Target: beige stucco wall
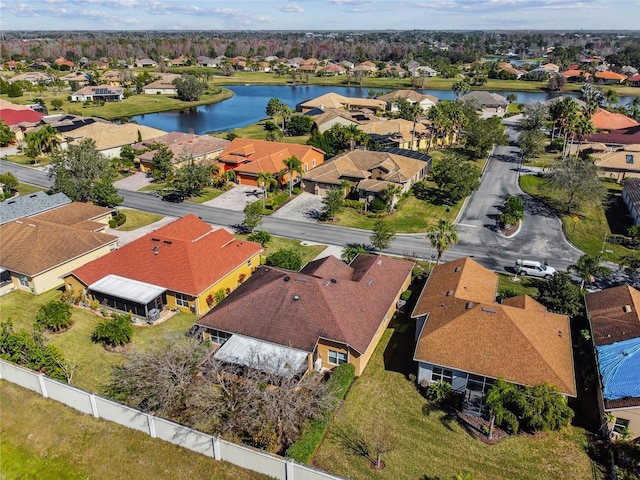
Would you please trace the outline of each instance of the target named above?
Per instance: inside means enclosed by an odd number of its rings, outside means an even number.
[[[631,432],[631,439],[640,438],[640,407],[636,407],[634,408],[630,408],[608,411],[617,418],[621,418],[630,421],[629,425],[629,429]]]
[[[43,293],[64,284],[64,279],[72,271],[90,262],[107,254],[111,251],[117,248],[117,239],[113,242],[100,248],[87,253],[68,262],[53,268],[32,278],[28,277],[29,286],[27,287],[20,285],[18,274],[11,272],[13,285],[19,289],[37,294]]]

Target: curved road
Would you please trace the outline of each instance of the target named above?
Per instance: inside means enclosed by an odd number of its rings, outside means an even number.
[[[494,227],[498,210],[505,196],[512,193],[520,193],[517,185],[518,149],[511,147],[498,147],[490,159],[482,180],[480,189],[471,196],[458,220],[460,243],[446,252],[446,260],[471,256],[490,269],[503,272],[514,264],[516,258],[548,259],[550,264],[562,268],[574,263],[579,256],[578,252],[567,244],[561,231],[557,218],[549,217],[542,206],[532,200],[527,200],[527,211],[523,229],[517,237],[510,239],[500,238]],[[274,235],[333,245],[343,246],[352,243],[370,243],[370,232],[325,224],[299,222],[266,216],[261,227]],[[124,198],[123,206],[172,216],[180,216],[190,213],[194,213],[210,224],[224,226],[240,225],[244,218],[243,213],[188,202],[177,204],[164,202],[158,197],[145,193],[120,190],[119,194]],[[397,236],[387,253],[430,259],[435,253],[423,234],[403,234]],[[0,173],[13,172],[20,181],[45,188],[50,187],[51,182],[45,171],[0,160]]]

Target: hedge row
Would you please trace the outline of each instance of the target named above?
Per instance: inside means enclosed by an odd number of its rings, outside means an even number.
[[[319,446],[325,434],[334,411],[328,411],[322,419],[309,421],[303,431],[299,439],[290,446],[286,452],[287,456],[299,462],[305,463],[309,462]],[[336,405],[339,405],[344,398],[355,376],[355,367],[349,363],[345,363],[335,368],[332,373],[327,383],[332,396],[336,399]]]
[[[118,212],[109,220],[109,224],[110,228],[116,228],[122,226],[126,221],[126,216],[124,213]]]

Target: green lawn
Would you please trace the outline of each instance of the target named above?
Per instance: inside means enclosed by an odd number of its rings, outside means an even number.
[[[493,479],[527,480],[558,479],[593,479],[590,460],[587,454],[587,432],[581,428],[569,427],[560,432],[545,433],[536,438],[524,436],[505,439],[493,446],[487,445],[469,435],[457,422],[438,409],[427,415],[422,414],[426,401],[407,378],[408,373],[415,373],[415,365],[412,361],[414,323],[405,317],[393,321],[385,333],[363,374],[352,386],[343,405],[329,429],[328,433],[312,461],[314,465],[353,479],[409,479],[418,480],[445,479],[462,472],[472,472],[474,480]],[[373,473],[368,460],[345,446],[338,433],[342,425],[356,426],[365,432],[381,427],[388,429],[393,449],[382,457],[386,465],[384,470]]]
[[[272,253],[282,249],[288,249],[297,251],[301,256],[303,265],[304,265],[318,256],[321,252],[327,248],[326,245],[307,245],[303,246],[299,240],[291,239],[280,237],[272,236],[270,241],[267,245],[262,254],[263,257],[266,257]],[[244,234],[236,235],[239,238],[247,239],[248,235]],[[257,230],[260,230],[259,226]]]
[[[51,163],[51,158],[46,156],[44,157],[38,157],[35,159],[22,154],[17,155],[9,155],[5,156],[5,160],[18,164],[28,166],[42,166],[47,165]]]
[[[517,292],[518,295],[525,295],[534,296],[538,291],[537,285],[543,280],[530,277],[516,277],[516,281],[513,281],[514,275],[498,274],[499,281],[498,288],[498,292],[508,289]]]
[[[7,479],[70,480],[158,479],[223,480],[267,479],[267,477],[210,458],[151,437],[143,433],[80,413],[64,405],[7,382],[0,380],[0,410],[6,414],[0,415],[0,476]]]
[[[98,323],[104,320],[102,316],[83,308],[73,308],[72,316],[73,326],[65,332],[47,335],[51,343],[59,347],[68,361],[77,364],[77,369],[71,383],[89,391],[102,392],[110,374],[111,367],[123,361],[123,353],[115,353],[107,351],[100,345],[93,343],[90,338],[93,331]],[[11,319],[16,329],[26,329],[31,332],[36,314],[41,305],[51,300],[60,298],[61,294],[60,290],[53,290],[37,296],[21,291],[15,291],[0,298],[0,310],[3,319]],[[185,332],[194,324],[196,316],[186,313],[180,313],[167,321],[151,326],[136,326],[132,342],[124,350],[144,348],[152,343],[158,338],[170,332]]]
[[[451,207],[449,213],[446,212],[447,205],[437,205],[409,196],[399,209],[395,210],[392,214],[383,218],[388,221],[397,233],[417,233],[424,232],[431,226],[436,224],[439,219],[444,218],[454,219],[458,213],[461,206],[461,202]],[[366,216],[365,213],[351,208],[344,208],[336,217],[334,224],[361,229],[371,230],[378,218],[371,218]]]
[[[226,190],[215,188],[204,188],[199,196],[195,197],[190,197],[186,200],[196,203],[203,203],[213,199],[225,192]],[[143,192],[148,191],[154,191],[158,192],[162,195],[174,191],[174,188],[170,186],[170,184],[162,182],[157,183],[152,183],[141,188],[137,191]]]
[[[43,191],[43,188],[34,186],[29,184],[21,183],[18,184],[17,190],[20,195],[26,195],[39,191]]]
[[[120,212],[126,215],[126,222],[117,230],[124,231],[131,231],[136,229],[156,222],[162,219],[163,215],[146,212],[140,210],[126,209],[119,209]]]
[[[568,240],[579,249],[594,256],[603,254],[606,260],[617,263],[622,255],[637,254],[637,250],[630,249],[622,246],[608,243],[603,245],[605,235],[618,234],[624,234],[625,230],[623,224],[625,211],[618,207],[618,202],[608,203],[605,208],[598,206],[585,207],[578,215],[566,213],[559,203],[556,194],[544,186],[544,178],[532,175],[520,176],[520,185],[524,191],[548,205],[560,214]],[[614,183],[606,182],[612,200],[619,196],[620,186]]]
[[[245,138],[261,140],[266,140],[268,132],[264,127],[267,120],[266,118],[256,123],[243,127],[234,129],[230,132],[219,132],[212,135],[216,137],[226,139],[229,133],[232,133],[242,138]],[[283,137],[282,142],[287,143],[306,144],[311,135],[304,135],[302,136],[291,136]],[[278,117],[278,123],[280,123],[280,119]]]

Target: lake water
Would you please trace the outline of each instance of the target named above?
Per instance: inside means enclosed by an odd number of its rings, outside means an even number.
[[[131,120],[143,125],[160,129],[168,132],[176,131],[199,134],[226,131],[250,125],[266,118],[266,105],[271,98],[278,98],[293,109],[299,103],[333,92],[349,97],[363,98],[369,96],[370,88],[307,85],[285,86],[263,85],[248,85],[246,86],[226,86],[235,93],[232,98],[218,103],[183,110],[133,116]],[[510,93],[517,94],[517,102],[528,103],[546,100],[557,96],[557,94],[533,92],[495,92],[506,97]],[[421,93],[432,95],[442,100],[454,100],[454,95],[451,90],[426,90]],[[631,97],[620,97],[621,105],[631,101]],[[390,91],[383,89],[375,89],[375,92]]]

